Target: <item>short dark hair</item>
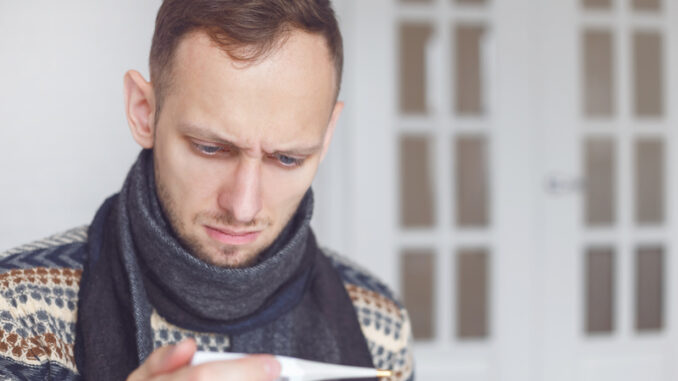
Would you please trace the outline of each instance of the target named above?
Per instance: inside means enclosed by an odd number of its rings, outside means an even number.
[[[335,68],[337,81],[335,90],[338,94],[341,81],[343,62],[343,44],[336,17],[329,0],[164,0],[158,12],[150,55],[150,73],[156,96],[156,113],[161,109],[166,90],[171,84],[172,64],[174,53],[182,37],[193,31],[201,31],[205,33],[234,60],[252,62],[264,57],[279,46],[289,32],[296,29],[322,35],[325,39]]]

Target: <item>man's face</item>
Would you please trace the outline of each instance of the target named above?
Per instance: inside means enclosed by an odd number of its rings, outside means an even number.
[[[235,62],[203,33],[191,33],[180,42],[174,57],[173,79],[157,121],[154,142],[155,175],[159,198],[172,225],[181,240],[198,258],[217,266],[240,267],[252,264],[259,253],[271,244],[291,218],[312,181],[331,136],[332,126],[342,106],[335,104],[335,72],[323,37],[294,30],[282,47],[263,59],[253,63]]]

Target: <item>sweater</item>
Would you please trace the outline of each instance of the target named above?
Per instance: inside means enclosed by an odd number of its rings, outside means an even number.
[[[79,284],[86,255],[87,226],[83,226],[0,254],[0,379],[56,380],[81,380],[75,361],[73,351],[76,331]],[[322,249],[322,254],[328,257],[343,282],[345,288],[353,303],[356,316],[368,345],[375,367],[394,370],[393,381],[414,380],[413,359],[410,345],[411,330],[407,311],[388,288],[370,273],[331,250]],[[178,342],[187,337],[195,338],[199,350],[227,352],[230,348],[228,335],[192,331],[174,326],[154,310],[151,319],[154,348]]]

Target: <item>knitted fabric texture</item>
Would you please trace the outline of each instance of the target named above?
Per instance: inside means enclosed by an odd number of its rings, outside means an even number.
[[[84,259],[88,227],[83,226],[8,251],[0,255],[0,379],[17,380],[80,380],[81,376],[72,355],[75,335],[77,296]],[[409,345],[411,337],[409,319],[406,311],[383,284],[368,272],[335,253],[324,249],[324,256],[329,258],[353,301],[354,312],[368,343],[373,363],[377,367],[394,370],[395,376],[389,381],[408,381],[414,379],[412,353]],[[154,348],[178,342],[187,337],[195,338],[200,350],[230,351],[229,335],[196,332],[171,325],[154,311],[151,320]]]
[[[120,194],[110,199],[100,208],[90,229],[87,258],[82,278],[76,334],[75,360],[85,379],[108,380],[123,379],[142,363],[153,349],[151,318],[154,307],[168,321],[190,330],[231,334],[232,350],[246,353],[263,352],[356,366],[372,366],[367,343],[351,310],[352,301],[343,289],[341,280],[318,252],[315,240],[308,227],[313,206],[310,190],[286,230],[272,246],[274,252],[262,254],[265,259],[251,267],[242,269],[218,268],[198,260],[178,242],[165,219],[154,186],[152,151],[144,149],[131,169]]]

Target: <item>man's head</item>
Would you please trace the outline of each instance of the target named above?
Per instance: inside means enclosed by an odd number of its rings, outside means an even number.
[[[247,266],[277,237],[292,216],[310,185],[329,144],[343,104],[335,102],[340,82],[342,61],[341,40],[334,15],[327,1],[294,0],[165,0],[158,14],[151,56],[151,82],[146,82],[139,73],[130,70],[125,77],[125,96],[128,121],[135,140],[143,147],[153,149],[158,196],[165,212],[179,238],[199,258],[219,266]]]

